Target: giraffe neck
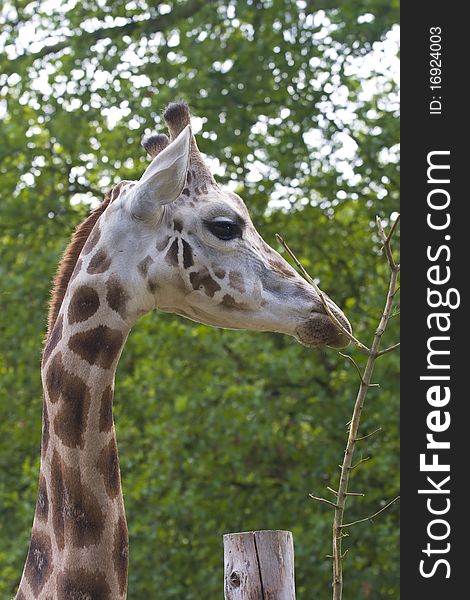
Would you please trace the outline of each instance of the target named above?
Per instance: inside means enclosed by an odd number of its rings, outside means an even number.
[[[42,369],[44,396],[42,447],[39,488],[29,552],[16,600],[82,598],[125,600],[127,585],[128,537],[122,492],[112,408],[115,370],[132,322],[122,310],[125,291],[116,289],[110,296],[110,279],[83,276],[70,284],[54,327],[44,351]]]

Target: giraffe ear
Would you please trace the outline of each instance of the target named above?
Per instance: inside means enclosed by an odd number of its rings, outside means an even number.
[[[154,218],[159,212],[161,206],[172,202],[178,198],[184,187],[190,158],[192,131],[188,124],[175,139],[154,158],[134,188],[131,209],[132,214],[138,219],[145,220]]]

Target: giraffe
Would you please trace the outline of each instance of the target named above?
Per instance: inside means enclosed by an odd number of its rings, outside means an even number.
[[[140,316],[154,309],[176,313],[192,320],[217,327],[279,332],[291,335],[308,347],[347,345],[347,339],[329,320],[315,291],[257,234],[242,198],[219,187],[205,163],[192,133],[188,106],[182,101],[170,104],[164,114],[170,135],[154,135],[142,142],[152,160],[138,182],[120,181],[105,198],[100,206],[76,230],[58,268],[51,299],[41,370],[44,393],[40,473],[37,500],[29,549],[16,600],[124,600],[127,592],[128,536],[112,410],[115,370],[129,331]],[[350,332],[350,325],[341,310],[328,298],[331,310]]]

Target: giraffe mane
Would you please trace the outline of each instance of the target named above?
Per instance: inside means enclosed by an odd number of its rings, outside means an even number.
[[[51,296],[49,303],[47,332],[44,341],[47,342],[56,321],[59,312],[71,277],[79,256],[94,226],[109,204],[111,199],[111,194],[107,192],[103,200],[99,206],[91,212],[85,220],[75,228],[70,241],[63,254],[58,266],[53,282]]]

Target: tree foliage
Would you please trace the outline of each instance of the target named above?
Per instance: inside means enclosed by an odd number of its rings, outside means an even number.
[[[397,122],[397,86],[389,67],[390,32],[399,19],[396,0],[263,0],[138,2],[118,0],[66,0],[18,0],[2,4],[0,44],[1,190],[0,494],[0,596],[14,595],[26,554],[37,488],[41,413],[40,354],[51,277],[73,228],[117,180],[138,178],[147,161],[139,145],[142,134],[162,127],[162,110],[172,99],[186,98],[201,128],[199,148],[213,158],[218,180],[237,189],[244,199],[263,238],[277,248],[274,232],[280,232],[321,286],[343,307],[360,339],[369,342],[386,294],[386,269],[373,228],[376,213],[386,221],[398,209]],[[171,315],[153,313],[142,319],[132,332],[118,368],[115,407],[124,492],[131,538],[129,598],[214,598],[222,596],[221,534],[252,529],[288,529],[294,531],[298,598],[329,598],[331,512],[308,499],[308,492],[320,492],[336,478],[358,380],[353,366],[332,350],[311,351],[282,335],[213,330]],[[368,494],[347,504],[350,521],[371,513],[396,494],[398,486],[398,356],[391,354],[381,360],[375,375],[382,388],[373,390],[363,418],[364,433],[382,426],[384,432],[367,440],[363,453],[373,458],[354,473],[354,487]],[[398,528],[396,508],[369,527],[364,525],[350,532],[345,590],[348,598],[397,599]],[[387,332],[391,344],[399,337],[396,317]]]

